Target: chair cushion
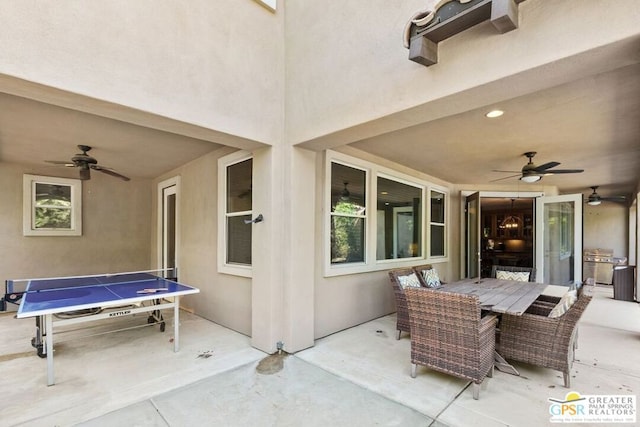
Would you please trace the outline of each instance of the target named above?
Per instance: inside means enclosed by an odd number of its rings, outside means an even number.
[[[415,273],[413,273],[406,275],[402,276],[398,276],[398,281],[401,287],[404,289],[408,287],[421,287],[421,284],[418,278]]]
[[[430,269],[428,269],[422,270],[422,275],[424,279],[427,286],[427,287],[432,288],[436,288],[441,286],[441,282],[439,278],[437,271],[433,268]]]
[[[577,290],[573,290],[569,291],[565,294],[551,311],[548,316],[550,318],[555,318],[560,317],[566,313],[569,309],[577,300]]]
[[[530,272],[516,272],[497,270],[496,273],[496,279],[503,280],[507,280],[522,281],[529,282]]]
[[[555,297],[561,298],[563,296],[570,290],[571,290],[568,286],[556,285],[547,285],[545,289],[543,290],[542,295],[550,296]]]

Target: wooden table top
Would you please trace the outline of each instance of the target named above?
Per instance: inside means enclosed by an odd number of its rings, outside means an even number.
[[[449,292],[477,295],[482,309],[498,313],[505,313],[515,315],[522,315],[526,310],[543,292],[547,285],[542,283],[502,280],[491,278],[483,278],[478,284],[478,278],[472,279],[464,279],[456,282],[445,284],[439,289]]]

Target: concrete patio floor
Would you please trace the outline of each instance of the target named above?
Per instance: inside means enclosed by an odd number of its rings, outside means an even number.
[[[521,375],[516,376],[497,371],[483,383],[479,400],[473,400],[471,386],[465,381],[419,367],[416,379],[410,377],[410,338],[404,333],[400,341],[395,339],[395,315],[386,316],[315,341],[315,347],[290,355],[268,355],[251,347],[249,338],[186,312],[181,312],[180,351],[173,353],[172,327],[160,334],[157,327],[139,328],[99,335],[106,326],[102,323],[92,328],[72,331],[56,336],[55,369],[56,385],[46,387],[46,360],[37,357],[30,343],[34,325],[33,320],[13,318],[13,313],[0,314],[0,389],[4,392],[0,405],[0,426],[111,426],[115,425],[166,426],[218,425],[223,426],[396,426],[550,426],[549,397],[562,400],[570,390],[583,394],[636,395],[640,389],[640,307],[636,303],[613,300],[611,287],[599,286],[593,290],[594,297],[580,322],[579,343],[569,389],[563,388],[562,373],[514,362]],[[114,319],[122,327],[144,323],[144,318]],[[89,332],[97,335],[77,339]]]

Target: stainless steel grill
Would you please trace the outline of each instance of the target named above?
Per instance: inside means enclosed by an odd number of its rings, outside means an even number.
[[[623,257],[614,257],[614,251],[610,249],[585,249],[583,255],[583,279],[594,278],[596,283],[608,284],[612,284],[613,271],[615,266],[626,264],[627,259]]]

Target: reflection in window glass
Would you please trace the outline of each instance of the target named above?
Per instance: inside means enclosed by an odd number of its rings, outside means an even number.
[[[332,263],[343,263],[364,262],[364,237],[365,223],[363,218],[358,218],[334,215],[331,222],[331,257]]]
[[[572,202],[564,202],[560,204],[560,225],[561,247],[561,256],[568,256],[573,253],[574,233],[573,229],[574,223],[574,213],[575,209]]]
[[[431,229],[431,256],[445,256],[444,237],[444,227],[432,224]]]
[[[377,260],[418,257],[422,255],[422,221],[422,192],[420,188],[378,176],[377,181]]]
[[[233,216],[227,218],[227,228],[229,237],[227,241],[227,263],[234,264],[252,265],[251,250],[252,226],[244,223],[244,220],[250,220],[252,215],[243,215],[241,216]]]
[[[332,162],[331,167],[331,260],[331,264],[365,262],[365,241],[366,211],[365,207],[366,199],[366,172],[362,170]]]
[[[445,256],[445,194],[437,191],[432,190],[430,198],[430,211],[431,215],[430,228],[430,256],[434,257],[439,256]]]
[[[35,229],[64,229],[68,230],[72,228],[72,215],[71,186],[65,185],[42,183],[35,183],[35,190],[34,217],[34,225]]]
[[[251,255],[252,237],[252,225],[244,222],[246,220],[251,220],[252,214],[252,158],[227,166],[226,175],[226,230],[227,240],[226,251],[227,249],[226,263],[233,264],[251,265],[252,261]]]
[[[237,163],[227,167],[227,213],[247,211],[252,210],[252,158],[244,161]]]
[[[445,199],[444,194],[436,191],[431,190],[431,222],[433,223],[444,224],[445,220]]]

